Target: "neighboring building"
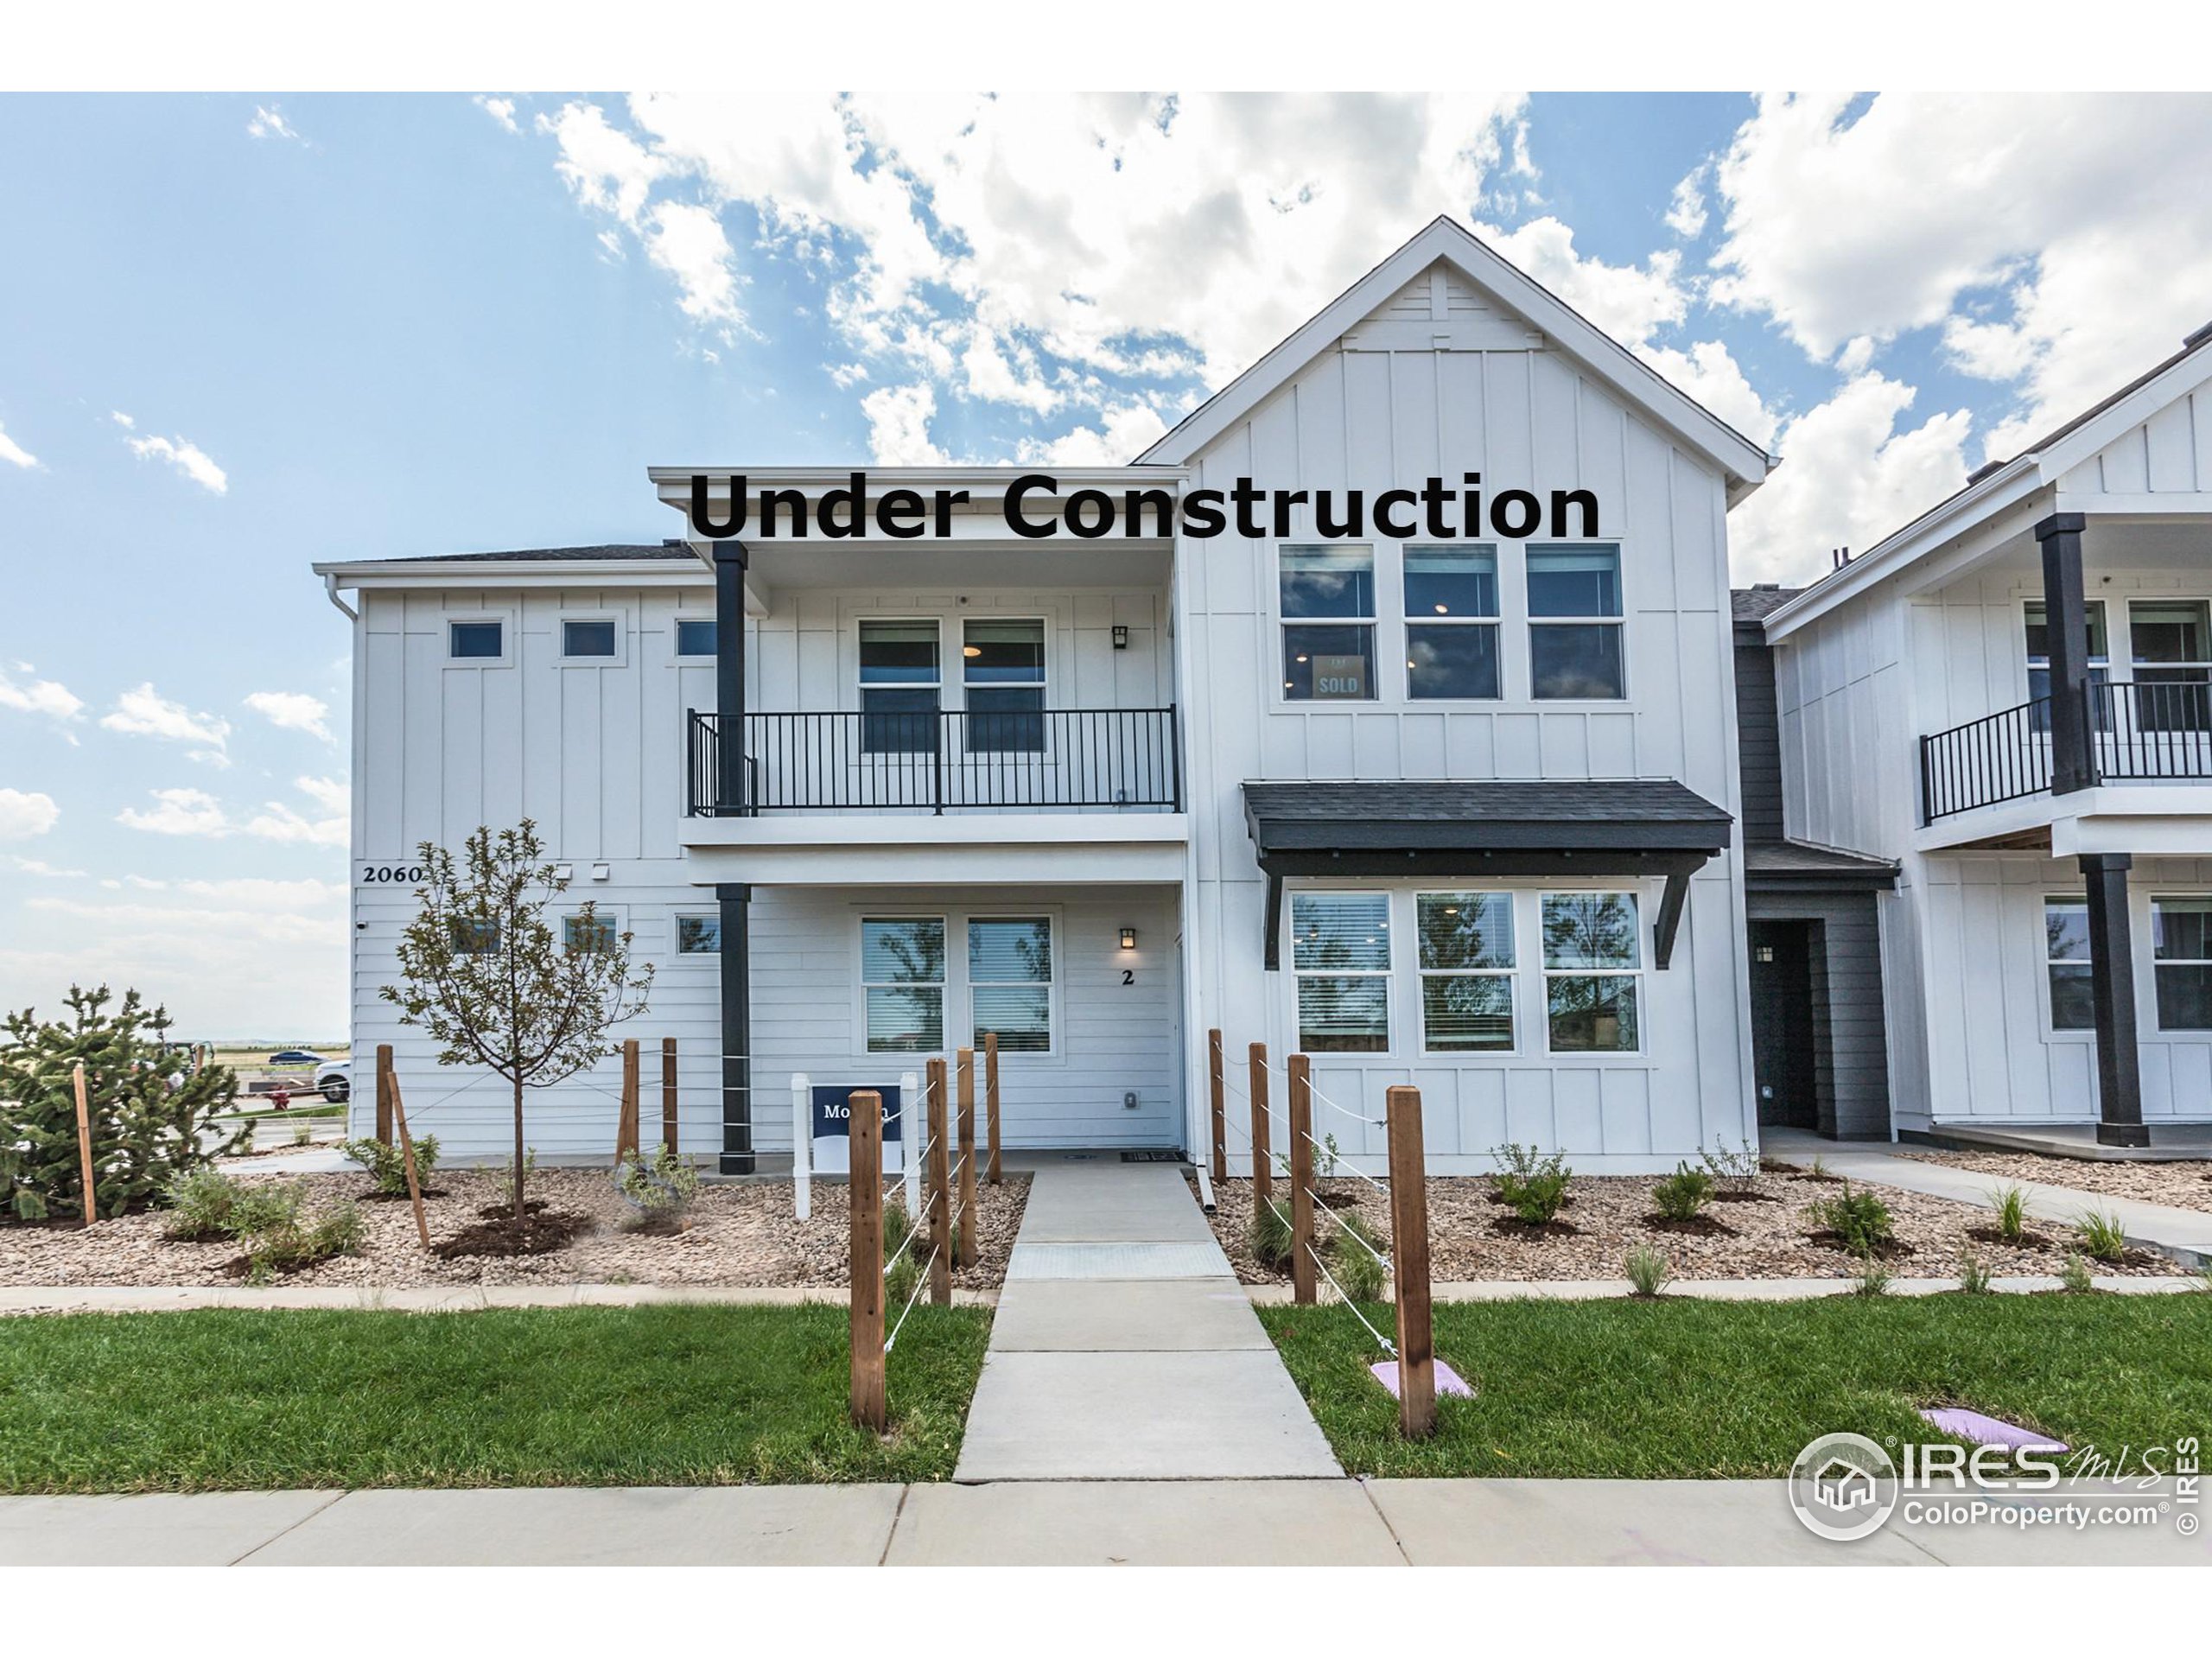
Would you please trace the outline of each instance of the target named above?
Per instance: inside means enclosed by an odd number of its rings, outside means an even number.
[[[1896,896],[1880,900],[1893,1126],[1909,1135],[2092,1122],[2106,1144],[2143,1146],[2154,1128],[2212,1118],[2212,328],[2191,335],[2180,353],[2008,461],[1982,467],[1958,493],[1812,587],[1764,610],[1764,638],[1773,648],[1788,834],[1899,866]]]
[[[1437,220],[1128,467],[1058,470],[1064,494],[1214,489],[1382,492],[1480,472],[1486,491],[1587,492],[1564,533],[1324,536],[1307,503],[1269,536],[1202,539],[1124,516],[1100,539],[1016,537],[999,511],[1007,468],[871,469],[870,492],[967,490],[947,537],[793,537],[788,519],[687,543],[317,566],[359,601],[354,712],[355,1052],[392,1042],[409,1101],[455,1154],[497,1153],[505,1135],[499,1091],[435,1072],[428,1049],[378,1000],[410,899],[411,849],[531,816],[584,896],[616,915],[658,970],[652,1011],[628,1034],[679,1041],[683,1141],[737,1173],[790,1144],[790,1084],[893,1084],[930,1055],[998,1033],[1009,1146],[1205,1147],[1208,1029],[1223,1031],[1236,1091],[1249,1043],[1311,1055],[1325,1128],[1350,1157],[1379,1155],[1383,1089],[1420,1084],[1433,1166],[1471,1172],[1506,1141],[1565,1149],[1579,1170],[1646,1172],[1756,1133],[1746,963],[1749,914],[1809,918],[1840,950],[1879,872],[1859,859],[1795,908],[1745,910],[1725,515],[1765,476],[1770,460],[1455,225]],[[541,1152],[606,1154],[613,1135],[613,1066],[544,1095],[530,1132]],[[688,513],[694,474],[709,476],[709,522],[727,520],[731,474],[819,506],[852,469],[652,468],[661,500]],[[1867,1085],[1842,1066],[1830,1089],[1834,1126],[1863,1133]]]

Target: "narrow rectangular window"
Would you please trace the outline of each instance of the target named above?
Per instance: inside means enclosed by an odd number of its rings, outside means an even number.
[[[867,753],[928,754],[938,749],[940,676],[938,625],[934,620],[861,622],[859,626],[859,671],[861,692],[862,751]]]
[[[1015,620],[974,619],[963,623],[963,676],[966,709],[966,749],[971,753],[1039,753],[1045,749],[1046,665],[1044,623],[1041,620]]]
[[[1494,545],[1408,546],[1405,554],[1404,581],[1408,645],[1408,695],[1413,699],[1495,699],[1500,696],[1497,567]]]
[[[1557,1052],[1634,1052],[1639,1048],[1640,925],[1636,895],[1629,893],[1544,893],[1541,900],[1548,1046]]]
[[[594,912],[588,916],[578,912],[563,917],[563,935],[565,949],[575,952],[606,952],[613,950],[619,929],[613,918]]]
[[[571,619],[562,620],[562,655],[567,658],[613,658],[617,653],[616,622],[611,619]]]
[[[2088,1030],[2094,1027],[2087,899],[2078,896],[2050,896],[2044,902],[2044,925],[2051,1027],[2054,1031]]]
[[[448,922],[448,936],[453,950],[459,954],[489,954],[499,949],[500,929],[497,919],[488,917],[456,918]]]
[[[718,955],[721,947],[720,918],[715,913],[679,915],[677,918],[677,950],[681,955]]]
[[[449,656],[455,659],[497,659],[504,655],[503,623],[497,620],[449,623]]]
[[[1376,585],[1371,547],[1333,544],[1281,547],[1280,553],[1280,605],[1283,623],[1284,693],[1287,700],[1374,700]]]
[[[1622,699],[1625,695],[1619,550],[1612,544],[1566,544],[1528,549],[1526,561],[1532,697],[1541,700]]]
[[[716,651],[715,622],[710,619],[692,619],[678,618],[676,623],[676,654],[680,657],[713,657]]]
[[[1050,918],[970,918],[967,925],[969,969],[974,1046],[982,1048],[988,1035],[995,1033],[1001,1052],[1047,1052],[1052,1049],[1051,1008],[1052,970]]]
[[[2130,696],[2132,709],[2123,710],[2119,718],[2134,731],[2164,734],[2202,734],[2212,730],[2212,618],[2204,601],[2138,601],[2129,603],[2129,628],[2135,689]]]
[[[1510,893],[1447,893],[1416,895],[1422,1002],[1423,1048],[1429,1052],[1510,1052],[1515,1047],[1513,973],[1516,964],[1512,897]]]
[[[863,919],[861,925],[861,976],[866,1008],[866,1046],[868,1052],[934,1052],[944,1048],[943,998],[945,973],[945,924],[941,918]]]
[[[1300,1048],[1306,1052],[1386,1052],[1389,1050],[1389,990],[1391,956],[1388,894],[1381,893],[1309,893],[1292,895],[1293,957],[1297,994]]]
[[[2154,898],[2152,901],[2153,963],[2159,1028],[2167,1031],[2212,1031],[2212,896]]]

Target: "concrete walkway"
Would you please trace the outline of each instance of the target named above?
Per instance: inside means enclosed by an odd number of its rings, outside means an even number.
[[[1942,1525],[1897,1516],[1866,1541],[1840,1545],[1814,1537],[1791,1516],[1782,1481],[1359,1480],[1008,1482],[996,1484],[321,1491],[0,1497],[0,1568],[37,1566],[1132,1565],[2178,1565],[2212,1567],[2212,1536],[2180,1537],[2170,1512],[2153,1525],[2008,1525],[2004,1497],[1980,1524]],[[2129,1484],[2087,1482],[2026,1500],[2173,1503],[2171,1483],[2145,1492]]]
[[[1176,1165],[1128,1164],[1102,1154],[1039,1160],[1008,1267],[954,1479],[962,1484],[1028,1481],[1217,1481],[1340,1477],[1341,1469],[1256,1318]]]
[[[1804,1131],[1769,1128],[1761,1129],[1762,1154],[1806,1166],[1817,1155],[1828,1173],[1853,1180],[1943,1198],[1994,1209],[1994,1192],[2009,1184],[2020,1185],[2033,1215],[2068,1228],[2086,1211],[2109,1214],[2119,1219],[2132,1243],[2171,1253],[2199,1267],[2212,1262],[2212,1213],[2145,1202],[2048,1183],[2024,1181],[1902,1156],[1873,1146],[1830,1141]]]

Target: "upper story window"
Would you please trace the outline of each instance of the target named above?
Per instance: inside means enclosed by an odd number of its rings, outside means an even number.
[[[618,626],[613,618],[563,618],[561,622],[562,657],[569,660],[613,660],[618,656]]]
[[[2091,988],[2091,965],[2087,900],[2081,896],[2053,896],[2046,898],[2044,910],[2046,967],[2051,1028],[2056,1031],[2093,1029],[2094,1024]]]
[[[718,955],[721,946],[720,918],[715,913],[678,914],[677,920],[677,942],[678,953],[682,955]]]
[[[1632,892],[1546,893],[1541,898],[1549,1050],[1555,1052],[1634,1052],[1638,1049],[1641,939],[1637,897]]]
[[[497,660],[505,657],[504,623],[495,619],[490,620],[448,622],[448,655],[455,660]]]
[[[2050,671],[2047,607],[2042,601],[2032,601],[2024,607],[2029,697],[2033,702],[2050,696]],[[2109,676],[2105,604],[2101,601],[2089,601],[2086,607],[2088,677],[2092,683],[2104,683]]]
[[[1625,694],[1620,556],[1617,544],[1584,543],[1529,547],[1526,558],[1532,697],[1541,700],[1621,699]]]
[[[1485,544],[1459,546],[1408,546],[1403,558],[1408,696],[1414,699],[1495,699],[1501,696],[1498,629],[1499,601],[1496,547]]]
[[[1044,623],[1041,620],[969,619],[963,624],[963,678],[966,710],[966,747],[969,753],[1041,753],[1045,747],[1046,668]]]
[[[1376,585],[1373,549],[1365,545],[1285,545],[1280,550],[1280,609],[1282,619],[1284,696],[1288,700],[1374,700]]]
[[[862,752],[868,753],[932,753],[938,747],[938,717],[941,689],[938,626],[934,620],[862,621],[859,626],[859,668]]]
[[[1380,892],[1295,893],[1292,896],[1293,963],[1296,981],[1300,1049],[1306,1052],[1387,1052],[1389,1048],[1389,992],[1391,957],[1389,893]]]
[[[943,918],[867,918],[861,922],[861,977],[865,1003],[866,1048],[868,1052],[933,1052],[944,1047],[943,1001],[945,974],[945,925]]]
[[[498,951],[500,943],[500,927],[496,917],[454,917],[448,922],[448,938],[452,949],[458,954],[490,954]]]
[[[715,623],[713,620],[678,618],[675,623],[676,654],[679,657],[713,657],[716,651]]]
[[[2212,728],[2212,624],[2206,602],[2199,601],[2134,601],[2128,605],[2133,677],[2138,689],[2133,695],[2134,729],[2150,732],[2203,733]]]
[[[573,913],[563,917],[563,934],[565,949],[575,952],[606,953],[613,950],[617,941],[619,930],[616,919],[595,912],[592,914]]]

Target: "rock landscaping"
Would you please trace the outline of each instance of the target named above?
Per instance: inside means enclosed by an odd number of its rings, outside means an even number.
[[[1966,1152],[1896,1144],[1883,1150],[1902,1157],[1991,1175],[1993,1185],[2011,1180],[2069,1187],[2139,1201],[2212,1212],[2212,1160],[2192,1160],[2152,1163],[2095,1161],[2023,1153]]]
[[[551,1217],[576,1230],[571,1241],[537,1254],[488,1255],[453,1252],[454,1243],[499,1233],[508,1178],[500,1172],[439,1167],[425,1205],[435,1253],[423,1251],[407,1201],[380,1201],[365,1171],[290,1177],[232,1172],[245,1191],[299,1186],[308,1222],[338,1214],[350,1203],[359,1222],[357,1249],[278,1275],[286,1285],[372,1287],[576,1283],[842,1288],[847,1283],[849,1216],[842,1184],[817,1181],[813,1187],[811,1219],[803,1224],[792,1215],[793,1189],[788,1181],[704,1185],[678,1218],[657,1212],[647,1227],[605,1171],[539,1168],[530,1178],[534,1229],[543,1231]],[[241,1243],[230,1237],[194,1242],[170,1237],[178,1217],[152,1209],[95,1226],[0,1224],[0,1284],[40,1287],[217,1285],[238,1281],[245,1271]],[[953,1274],[956,1287],[980,1291],[1000,1285],[1027,1198],[1029,1175],[1009,1172],[1002,1187],[979,1187],[978,1263]]]

